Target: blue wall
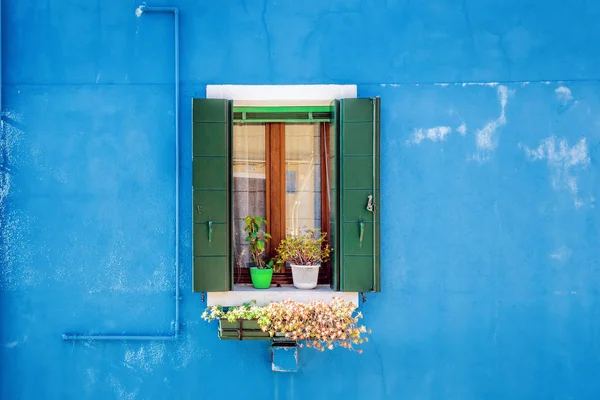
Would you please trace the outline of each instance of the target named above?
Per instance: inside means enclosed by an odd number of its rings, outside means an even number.
[[[137,1],[109,0],[2,0],[2,135],[0,143],[0,259],[1,266],[0,395],[1,399],[188,399],[231,398],[482,399],[600,399],[599,226],[600,72],[600,3],[589,1],[398,0],[212,1],[174,0],[181,10],[182,144],[182,269],[182,336],[177,342],[123,343],[63,343],[62,332],[169,332],[173,314],[174,215],[173,42],[172,15],[134,15]],[[382,96],[382,293],[371,295],[361,307],[373,334],[362,355],[341,351],[322,353],[302,348],[298,374],[271,373],[267,343],[219,342],[215,327],[199,320],[204,305],[198,294],[191,293],[190,172],[190,97],[204,97],[206,84],[357,83],[360,96]]]

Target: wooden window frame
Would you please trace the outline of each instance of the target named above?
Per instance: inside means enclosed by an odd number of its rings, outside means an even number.
[[[286,236],[286,201],[285,196],[286,190],[285,155],[285,122],[266,122],[265,126],[266,178],[266,208],[267,230],[273,238],[268,243],[266,253],[268,258],[275,256],[275,244],[280,242]],[[330,138],[331,127],[329,122],[319,122],[320,142],[320,158],[321,166],[320,170],[321,192],[321,231],[329,235],[330,209],[328,179],[328,173],[330,169]],[[286,267],[283,272],[274,272],[272,282],[277,287],[293,283],[291,268]],[[233,267],[234,284],[252,284],[248,268]],[[318,285],[329,285],[331,281],[331,266],[329,260],[323,264],[319,270]]]

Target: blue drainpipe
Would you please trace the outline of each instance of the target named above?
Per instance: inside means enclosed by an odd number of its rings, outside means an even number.
[[[1,0],[0,3],[0,139],[2,136],[3,132],[2,119],[3,115],[2,106],[2,4]]]
[[[180,179],[180,156],[179,145],[180,141],[179,118],[179,113],[180,109],[179,102],[180,76],[179,78],[179,10],[175,7],[149,7],[145,3],[136,8],[136,14],[139,18],[144,13],[173,13],[174,17],[175,73],[175,134],[176,138],[175,145],[175,317],[173,334],[167,335],[137,335],[115,334],[106,335],[102,334],[90,334],[86,335],[72,334],[63,334],[62,338],[66,341],[97,340],[106,340],[113,341],[125,340],[140,341],[165,341],[174,340],[178,338],[180,330],[179,316],[180,312],[179,307],[180,296],[179,287],[180,264],[179,259],[179,248],[180,244],[179,227]]]

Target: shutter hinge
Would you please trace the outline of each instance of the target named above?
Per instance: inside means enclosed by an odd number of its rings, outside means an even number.
[[[367,300],[366,296],[364,292],[362,292],[360,293],[362,302],[365,303]]]
[[[201,301],[204,302],[205,302],[205,292],[202,292],[201,295]]]

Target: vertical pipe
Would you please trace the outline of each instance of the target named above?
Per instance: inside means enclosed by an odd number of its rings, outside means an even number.
[[[3,125],[2,118],[3,114],[2,107],[2,1],[0,0],[0,137],[2,136],[3,132]]]
[[[175,7],[150,7],[143,5],[136,9],[136,14],[139,18],[144,12],[174,13],[174,38],[175,90],[175,182],[175,292],[175,317],[172,335],[119,335],[121,334],[107,335],[102,334],[92,335],[63,334],[62,337],[64,341],[100,340],[104,341],[121,340],[144,341],[151,340],[166,341],[178,339],[180,329],[179,314],[180,291],[179,289],[180,281],[179,277],[180,273],[180,259],[179,255],[180,247],[179,217],[180,195],[180,137],[179,120],[180,108],[179,104],[180,90],[179,61],[179,10]]]
[[[180,299],[179,286],[179,268],[180,234],[179,230],[180,188],[180,143],[179,114],[180,108],[179,103],[180,99],[179,54],[179,10],[174,8],[174,21],[175,69],[175,148],[175,236],[175,268],[176,272],[175,286],[175,319],[174,334],[176,338],[179,333],[179,303]]]

